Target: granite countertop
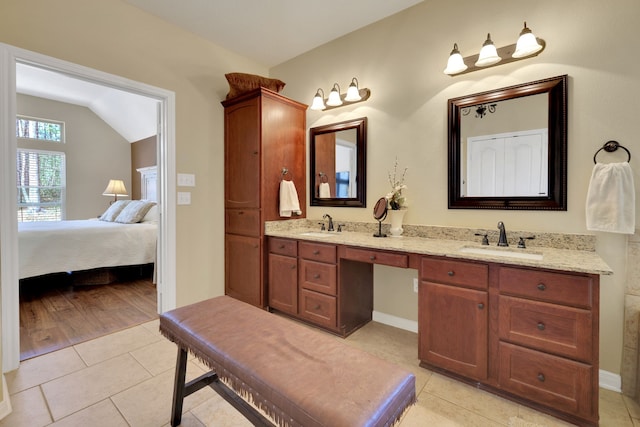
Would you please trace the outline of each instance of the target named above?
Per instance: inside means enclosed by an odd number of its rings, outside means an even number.
[[[337,232],[319,232],[315,229],[293,227],[289,229],[282,228],[272,229],[267,228],[265,234],[270,236],[358,247],[464,259],[492,262],[508,265],[535,267],[556,270],[594,274],[607,275],[613,274],[612,270],[595,251],[585,250],[560,249],[544,247],[533,247],[525,249],[519,249],[513,245],[507,248],[503,248],[495,246],[483,246],[479,242],[404,236],[396,237],[377,238],[371,233],[349,231]],[[523,254],[529,254],[534,257],[542,255],[542,259],[522,258]],[[464,252],[467,250],[477,251],[482,253]],[[498,253],[513,254],[508,256],[502,256]]]

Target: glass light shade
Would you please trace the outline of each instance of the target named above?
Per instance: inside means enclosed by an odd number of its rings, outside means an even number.
[[[450,75],[457,74],[464,71],[468,68],[464,61],[464,60],[458,49],[457,44],[454,43],[454,47],[450,54],[450,56],[447,63],[447,67],[445,68],[444,73]]]
[[[346,94],[345,101],[351,102],[355,102],[361,100],[361,97],[359,93],[359,87],[358,89],[357,79],[354,77],[352,80],[351,84],[350,84]]]
[[[501,61],[501,58],[497,54],[497,50],[490,37],[490,34],[488,34],[480,52],[479,57],[475,65],[479,67],[484,67],[492,65],[497,63]]]
[[[514,58],[522,58],[533,54],[541,50],[542,46],[538,42],[535,36],[527,26],[525,21],[524,27],[520,34],[519,38],[516,45],[516,49],[512,56]]]
[[[318,89],[313,99],[312,104],[310,107],[311,110],[324,110],[326,107],[324,103],[324,99],[323,92],[321,95],[322,89]]]
[[[111,179],[103,193],[103,195],[108,196],[127,196],[127,191],[124,184],[123,180],[119,180]]]
[[[339,86],[335,83],[330,93],[327,101],[326,104],[330,106],[338,106],[342,105],[342,101],[339,90]]]

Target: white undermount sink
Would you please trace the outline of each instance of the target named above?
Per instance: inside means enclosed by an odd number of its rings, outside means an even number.
[[[322,237],[320,238],[328,237],[332,237],[336,235],[335,233],[323,232],[304,232],[299,234],[303,236],[318,237]]]
[[[539,253],[531,252],[525,252],[521,249],[516,250],[504,248],[505,249],[479,247],[471,246],[466,246],[459,249],[459,252],[465,253],[469,253],[494,257],[504,257],[524,259],[535,260],[543,260],[543,255]]]

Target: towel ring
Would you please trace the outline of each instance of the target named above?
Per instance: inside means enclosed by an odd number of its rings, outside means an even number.
[[[289,174],[289,170],[287,168],[283,167],[281,171],[281,179],[284,180],[285,175]]]
[[[631,155],[629,150],[620,144],[616,141],[611,140],[607,142],[599,149],[598,149],[594,155],[594,164],[597,163],[596,158],[597,154],[604,149],[607,152],[612,153],[610,152],[615,152],[618,148],[622,148],[628,154],[628,158],[627,162],[630,162],[631,158]]]
[[[326,174],[322,172],[319,173],[319,174],[321,182],[323,183],[327,183],[328,182],[328,178]]]

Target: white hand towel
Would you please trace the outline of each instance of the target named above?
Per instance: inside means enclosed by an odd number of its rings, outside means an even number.
[[[302,214],[299,203],[298,195],[294,183],[291,181],[281,180],[280,185],[280,197],[279,212],[281,217],[291,217],[293,214],[298,215]]]
[[[330,188],[329,183],[320,183],[319,188],[319,198],[330,198],[331,196]]]
[[[586,203],[586,223],[589,230],[628,234],[633,234],[635,230],[635,192],[632,171],[628,162],[621,163],[598,163],[594,166],[588,191]]]

